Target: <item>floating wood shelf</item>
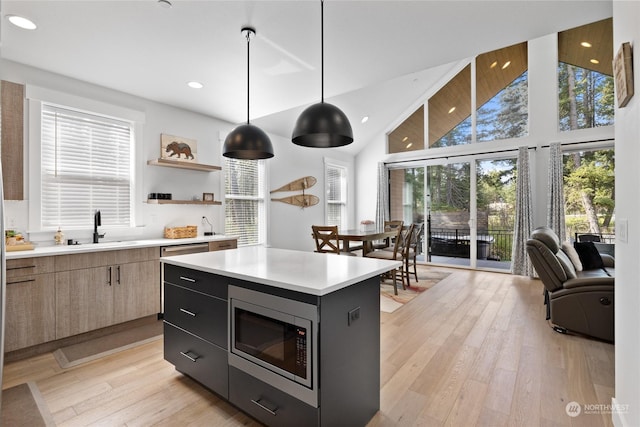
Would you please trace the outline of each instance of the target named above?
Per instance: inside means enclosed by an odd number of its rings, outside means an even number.
[[[190,200],[177,200],[155,199],[147,199],[147,204],[179,204],[202,205],[222,205],[221,201],[212,201]]]
[[[156,159],[148,160],[147,163],[149,165],[169,167],[187,169],[208,172],[218,171],[222,169],[221,167],[217,166],[197,163],[193,163],[176,160],[162,159]]]

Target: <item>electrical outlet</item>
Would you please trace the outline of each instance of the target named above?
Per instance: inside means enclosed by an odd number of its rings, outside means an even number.
[[[348,325],[350,326],[353,322],[357,321],[360,317],[360,307],[356,307],[348,312]]]

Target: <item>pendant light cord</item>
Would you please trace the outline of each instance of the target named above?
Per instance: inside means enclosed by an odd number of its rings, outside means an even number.
[[[246,34],[247,42],[247,124],[250,124],[250,115],[249,111],[250,107],[249,108],[250,96],[250,80],[249,76],[250,72],[250,42],[251,32],[247,30]]]
[[[321,102],[324,103],[324,17],[323,19],[324,13],[324,2],[325,1],[321,0]]]

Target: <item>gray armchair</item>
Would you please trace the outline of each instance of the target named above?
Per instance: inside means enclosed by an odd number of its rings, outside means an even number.
[[[556,234],[549,227],[538,227],[532,234],[526,245],[528,255],[545,288],[545,301],[547,305],[547,316],[556,331],[565,333],[569,331],[586,335],[610,342],[614,342],[614,290],[615,274],[613,257],[602,254],[603,267],[577,271],[569,256],[565,251],[570,252],[570,247],[564,250]]]

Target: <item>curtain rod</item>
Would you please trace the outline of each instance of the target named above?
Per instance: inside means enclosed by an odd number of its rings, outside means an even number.
[[[474,155],[499,154],[500,153],[517,152],[519,148],[513,148],[509,149],[463,154],[443,155],[439,156],[430,157],[407,160],[401,160],[389,162],[384,162],[385,165],[390,165],[394,164],[421,161],[453,158],[462,157],[466,157]],[[615,140],[611,138],[604,139],[585,141],[573,142],[561,144],[563,146],[580,145],[603,142],[613,141]],[[538,148],[549,148],[551,144],[546,144],[546,145],[527,147],[528,150],[535,150]]]

